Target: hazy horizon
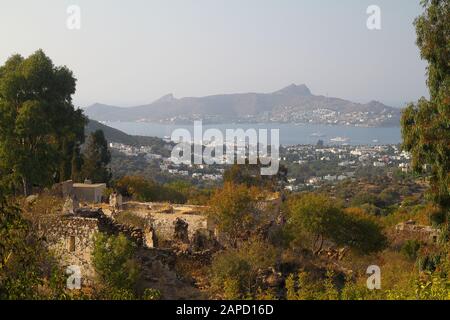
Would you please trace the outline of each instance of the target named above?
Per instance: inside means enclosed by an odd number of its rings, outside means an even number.
[[[221,92],[213,93],[203,96],[195,96],[191,95],[183,96],[178,96],[170,92],[163,95],[154,99],[154,100],[139,104],[131,105],[126,104],[126,105],[117,104],[105,103],[101,101],[95,101],[91,104],[80,106],[83,110],[96,104],[107,105],[113,107],[131,108],[136,107],[148,105],[152,104],[160,99],[165,97],[171,95],[176,99],[191,98],[201,98],[214,96],[240,94],[254,93],[259,94],[270,94],[283,89],[290,86],[302,86],[304,85],[311,89],[307,84],[303,83],[292,83],[271,91],[263,92],[259,92],[252,90],[243,92],[239,91],[235,92],[219,93]],[[402,108],[406,106],[405,104],[397,105],[389,104],[377,99],[373,99],[365,101],[358,101],[350,99],[346,99],[350,101],[364,104],[373,101],[377,101],[387,105],[388,106],[396,108]],[[311,94],[317,96],[327,96],[331,98],[345,99],[346,98],[336,96],[332,96],[324,94],[319,92],[315,92],[311,90]],[[408,101],[404,103],[408,103]]]
[[[83,108],[97,102],[117,106],[130,106],[148,104],[169,93],[173,93],[177,98],[247,92],[270,93],[292,84],[306,84],[315,95],[326,95],[363,103],[375,100],[399,108],[405,103],[428,95],[425,80],[425,62],[421,61],[415,42],[414,18],[422,12],[419,1],[401,0],[355,1],[350,0],[339,2],[328,0],[317,1],[233,0],[157,0],[151,1],[137,0],[125,2],[100,0],[94,2],[85,0],[53,1],[0,0],[0,37],[4,40],[0,49],[0,65],[14,52],[27,56],[41,47],[56,65],[68,65],[78,80],[74,103]],[[366,28],[367,6],[377,4],[381,9],[382,29],[370,31]],[[66,26],[68,5],[78,5],[81,10],[81,30],[69,30]]]

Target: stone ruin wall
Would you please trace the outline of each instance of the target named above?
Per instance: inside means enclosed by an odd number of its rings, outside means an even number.
[[[116,222],[113,216],[105,215],[101,209],[89,209],[85,208],[75,209],[75,214],[67,214],[43,216],[39,219],[38,226],[40,235],[51,252],[59,259],[61,266],[65,268],[72,265],[80,266],[83,286],[89,286],[94,282],[95,272],[92,262],[92,255],[94,247],[94,235],[99,232],[116,235],[121,233],[140,247],[151,248],[158,248],[158,236],[162,240],[177,241],[177,228],[180,224],[180,219],[187,224],[187,244],[192,248],[202,250],[217,245],[214,236],[214,229],[212,224],[205,215],[200,214],[196,209],[202,210],[202,207],[190,206],[176,206],[175,208],[186,208],[191,207],[191,211],[187,213],[165,213],[154,213],[152,208],[149,204],[135,203],[131,206],[121,208],[148,219],[151,223],[151,228],[143,230]],[[197,245],[200,241],[204,247]],[[120,214],[120,211],[115,213]]]
[[[200,212],[207,207],[188,205],[172,205],[173,210],[165,210],[168,212],[162,212],[161,208],[165,205],[164,204],[154,203],[148,203],[128,202],[123,204],[121,211],[128,211],[138,216],[149,220],[155,233],[161,238],[168,240],[173,240],[175,232],[175,227],[178,219],[185,221],[188,225],[187,229],[188,233],[189,241],[193,242],[197,233],[205,233],[203,234],[214,233],[215,228],[213,224],[207,216]]]
[[[95,271],[92,262],[92,255],[94,247],[94,238],[96,233],[100,232],[116,235],[120,233],[124,234],[129,240],[135,243],[139,246],[150,247],[144,231],[117,223],[110,218],[103,214],[102,210],[88,210],[76,210],[76,215],[54,215],[41,217],[38,223],[39,234],[44,241],[47,247],[58,259],[63,268],[73,265],[80,267],[82,279],[82,286],[89,286],[93,283],[95,276]]]
[[[437,242],[441,235],[441,230],[438,229],[431,226],[420,225],[413,221],[409,221],[400,223],[395,226],[395,230],[396,234],[408,239],[415,239],[429,244],[433,244]]]
[[[65,268],[72,265],[80,266],[83,285],[89,285],[93,280],[95,276],[95,272],[91,260],[92,253],[94,246],[94,236],[99,230],[98,219],[69,216],[54,216],[43,218],[39,223],[39,230],[49,250],[55,254],[59,259],[61,266]]]
[[[157,235],[161,236],[165,239],[172,240],[175,233],[175,228],[177,219],[183,220],[188,224],[187,228],[189,240],[192,242],[196,233],[204,231],[205,232],[209,230],[208,226],[208,222],[206,217],[193,216],[188,214],[183,215],[183,216],[167,214],[152,214],[151,217],[152,225]]]

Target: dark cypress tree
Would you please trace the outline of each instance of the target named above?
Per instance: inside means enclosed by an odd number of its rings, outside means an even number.
[[[109,150],[107,141],[102,130],[98,130],[90,134],[87,141],[87,145],[84,154],[84,161],[82,173],[84,178],[89,179],[95,183],[108,183],[111,178],[111,173],[108,165],[111,159],[111,155]]]

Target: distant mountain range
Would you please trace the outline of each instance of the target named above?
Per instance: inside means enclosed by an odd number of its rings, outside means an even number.
[[[100,121],[116,121],[174,123],[180,124],[191,123],[195,120],[201,120],[205,123],[227,123],[244,122],[248,123],[259,122],[300,123],[329,124],[373,127],[382,126],[399,126],[400,110],[375,101],[364,104],[357,103],[342,99],[312,94],[306,85],[292,85],[272,93],[254,93],[226,94],[201,97],[188,97],[177,99],[171,94],[164,96],[151,104],[125,108],[97,103],[85,109],[85,113],[89,118]]]

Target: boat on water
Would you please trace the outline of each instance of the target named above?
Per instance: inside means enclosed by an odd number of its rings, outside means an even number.
[[[330,141],[333,142],[349,142],[350,140],[350,138],[346,137],[334,137],[336,138],[331,138]]]

